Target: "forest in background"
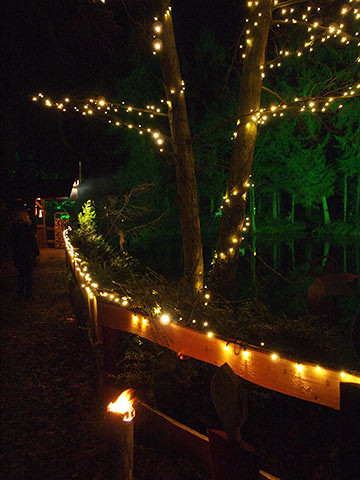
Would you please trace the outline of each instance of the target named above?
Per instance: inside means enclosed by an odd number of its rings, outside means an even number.
[[[61,5],[51,1],[48,5],[37,2],[17,2],[5,9],[6,27],[3,37],[5,49],[3,139],[4,150],[1,174],[4,183],[23,178],[77,176],[78,160],[82,161],[84,185],[88,182],[92,188],[85,195],[103,195],[109,189],[120,196],[135,186],[144,183],[154,183],[152,206],[157,214],[166,212],[168,225],[177,229],[176,182],[172,155],[168,150],[160,155],[150,142],[125,129],[109,128],[103,120],[41,109],[31,102],[32,95],[42,92],[51,96],[68,95],[72,97],[100,96],[139,107],[158,103],[164,94],[158,59],[151,52],[151,24],[154,8],[139,1],[125,7],[109,1],[109,9],[93,2],[79,0]],[[337,112],[295,113],[290,111],[281,118],[272,118],[260,126],[255,151],[248,212],[255,230],[274,224],[304,222],[299,228],[309,231],[332,223],[331,233],[337,221],[348,225],[336,226],[340,233],[354,233],[359,223],[360,193],[359,98],[352,98]],[[245,9],[235,2],[222,10],[221,17],[215,4],[207,5],[207,17],[201,15],[206,3],[201,2],[196,13],[185,3],[173,5],[174,22],[182,71],[186,86],[186,99],[193,138],[202,228],[205,236],[220,215],[232,146],[233,126],[237,108],[241,61],[235,54],[241,32],[245,27]],[[268,70],[264,82],[266,89],[262,99],[264,106],[275,99],[273,92],[280,92],[284,100],[311,95],[330,82],[358,81],[357,45],[330,40],[299,57],[282,58],[281,67]],[[289,51],[308,37],[300,28],[292,36],[289,29],[280,35],[274,26],[273,40],[280,38]],[[166,121],[159,118],[155,126],[163,130],[167,128]],[[270,43],[268,57],[278,54]],[[229,29],[229,21],[234,15],[239,19]],[[14,27],[23,33],[15,38]]]
[[[2,134],[5,140],[4,161],[1,165],[2,180],[77,175],[78,160],[82,161],[83,177],[79,203],[74,205],[73,221],[84,202],[90,198],[95,201],[95,210],[88,209],[78,233],[78,240],[97,279],[108,288],[147,270],[135,257],[149,259],[156,247],[164,257],[163,241],[168,242],[171,250],[168,266],[172,267],[181,256],[174,159],[170,151],[159,152],[149,140],[127,129],[111,128],[100,119],[39,108],[30,98],[40,92],[50,96],[95,97],[142,106],[157,102],[163,95],[162,81],[157,58],[151,52],[153,12],[147,2],[133,2],[127,5],[108,2],[112,8],[104,10],[98,3],[80,0],[73,2],[13,2],[5,20],[7,39],[4,115]],[[335,113],[288,113],[259,126],[247,213],[253,234],[278,237],[280,232],[329,236],[337,233],[343,238],[355,235],[359,225],[359,98],[353,98]],[[233,57],[239,35],[245,27],[244,7],[233,1],[219,16],[218,4],[203,1],[195,13],[190,2],[174,2],[174,18],[194,147],[203,242],[207,249],[207,264],[211,261],[221,218],[238,98],[241,60]],[[330,366],[357,370],[358,360],[350,347],[351,326],[358,307],[358,296],[349,297],[348,305],[338,305],[345,314],[331,323],[325,318],[308,315],[303,301],[305,284],[288,283],[275,272],[269,281],[263,270],[247,259],[239,283],[244,299],[232,309],[228,317],[215,311],[211,326],[218,335],[230,332],[252,345],[265,340],[267,347],[298,359],[318,361]],[[298,478],[310,477],[317,468],[336,462],[335,419],[329,428],[329,414],[323,409],[311,409],[304,422],[303,407],[295,410],[293,399],[276,399],[273,395],[248,386],[252,419],[249,435],[263,442],[271,456],[268,462],[279,475],[297,471]],[[129,339],[129,350],[124,374],[127,380],[141,384],[157,406],[166,406],[172,415],[185,413],[181,398],[208,398],[206,375],[191,362],[186,363],[145,346],[137,339]],[[281,90],[284,100],[321,90],[321,79],[345,81],[358,78],[358,65],[343,69],[357,54],[356,44],[344,45],[335,42],[324,45],[321,51],[283,59],[283,65],[266,76],[266,86],[272,91]],[[149,283],[144,276],[144,291],[154,300],[153,291],[168,293],[166,281],[155,273]],[[207,425],[209,418],[200,407],[195,413],[189,408],[195,427]],[[185,293],[180,299],[189,324],[195,309]],[[289,46],[303,35],[298,29],[295,36],[288,34],[286,42]],[[197,305],[196,316],[209,315],[203,305]],[[112,256],[111,249],[121,253],[124,245],[131,255]],[[294,432],[292,426],[299,422],[305,432]],[[276,304],[273,311],[261,301],[265,299]],[[266,102],[274,96],[268,91],[262,99]],[[172,298],[169,294],[164,305],[171,306]],[[159,120],[157,127],[166,130],[166,125]],[[277,415],[269,416],[277,402]],[[253,286],[252,299],[248,298],[249,286]],[[141,306],[149,309],[144,295]],[[280,443],[275,434],[280,430]]]

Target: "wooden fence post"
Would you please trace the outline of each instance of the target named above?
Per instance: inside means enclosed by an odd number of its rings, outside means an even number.
[[[360,384],[340,382],[340,458],[341,480],[353,480],[360,479]]]
[[[134,440],[134,424],[135,410],[133,406],[132,389],[126,389],[120,394],[115,402],[111,402],[107,405],[106,422],[107,426],[108,452],[109,469],[108,470],[108,480],[132,480],[133,476],[133,462]]]

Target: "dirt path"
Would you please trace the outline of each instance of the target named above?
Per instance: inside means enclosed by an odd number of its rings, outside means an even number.
[[[96,480],[105,479],[103,415],[97,401],[96,380],[86,332],[74,317],[68,293],[68,284],[63,251],[49,249],[42,250],[39,263],[34,273],[34,300],[17,299],[15,272],[10,263],[3,262],[0,275],[1,361],[1,427],[2,431],[1,452],[1,478],[8,480],[47,480],[62,480],[73,479]]]
[[[33,300],[18,299],[16,292],[16,272],[9,261],[0,261],[0,300],[1,364],[0,373],[1,397],[0,401],[1,427],[0,478],[8,480],[108,480],[107,449],[104,416],[104,407],[98,399],[96,370],[94,366],[94,358],[85,328],[74,315],[69,295],[68,274],[65,264],[63,251],[52,249],[41,250],[40,260],[34,274]],[[133,480],[200,480],[206,478],[197,467],[174,452],[164,453],[163,447],[151,437],[144,435],[135,437],[134,468]]]

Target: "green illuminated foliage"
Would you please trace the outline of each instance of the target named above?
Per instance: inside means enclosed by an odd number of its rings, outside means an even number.
[[[111,255],[111,249],[104,239],[102,234],[98,233],[98,229],[96,221],[96,213],[94,203],[92,200],[88,200],[83,206],[82,211],[78,216],[78,227],[72,231],[72,239],[76,247],[81,248],[84,253],[84,256],[88,259],[104,259],[102,260],[110,259]]]

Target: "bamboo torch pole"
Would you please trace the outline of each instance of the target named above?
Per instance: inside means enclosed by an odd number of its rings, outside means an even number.
[[[135,415],[135,410],[133,406],[132,394],[134,390],[128,389],[122,393],[114,403],[110,402],[107,407],[106,420],[108,446],[109,480],[132,480],[133,472],[134,425],[133,419]]]

